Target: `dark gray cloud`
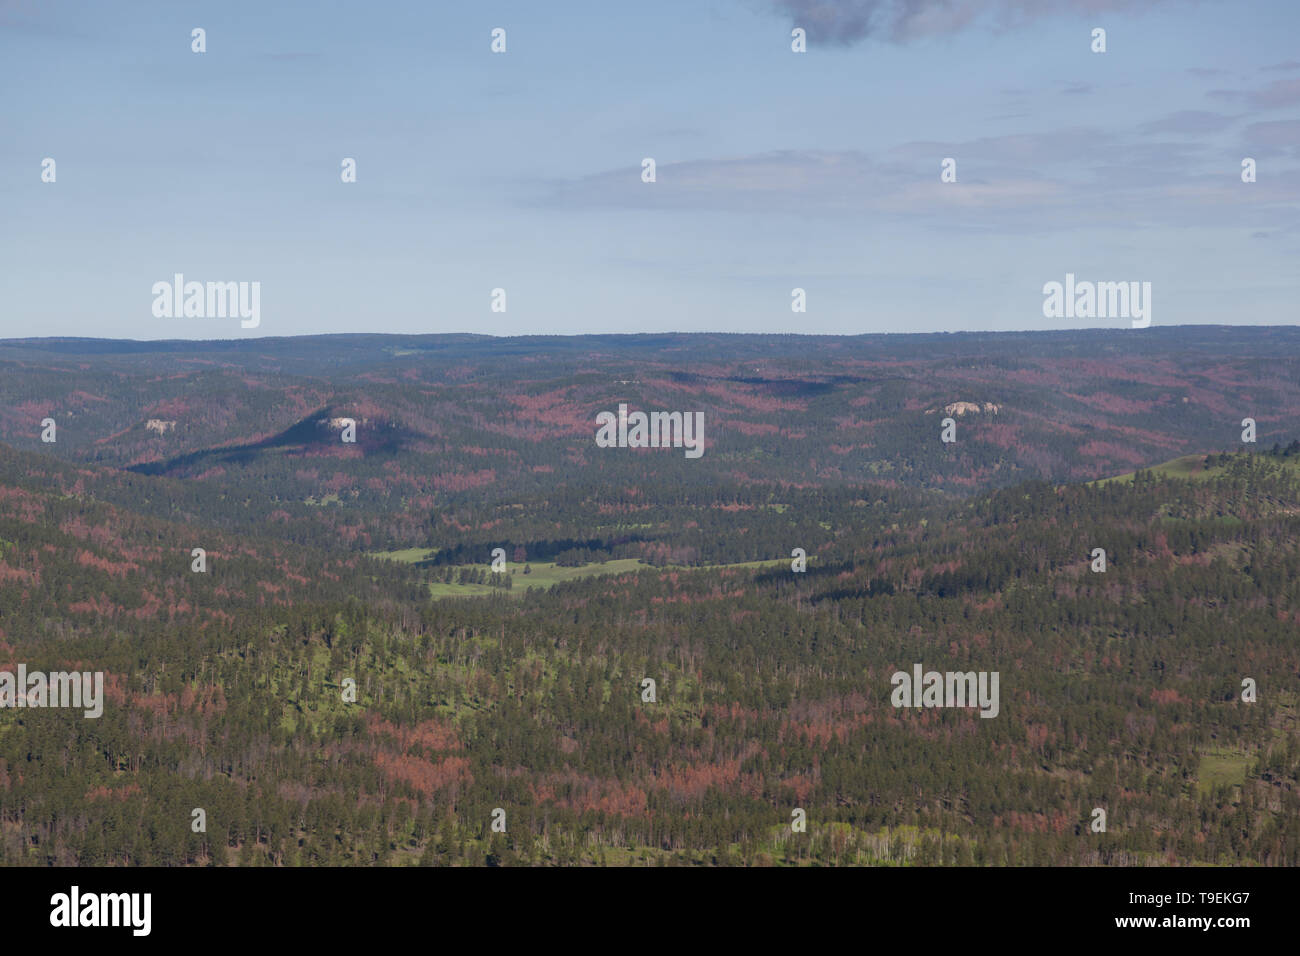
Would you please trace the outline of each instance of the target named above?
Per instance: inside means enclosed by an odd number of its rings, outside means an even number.
[[[918,35],[953,32],[962,29],[983,13],[984,0],[775,0],[775,8],[791,18],[792,26],[804,27],[811,43],[850,45],[871,36],[897,42]]]
[[[955,33],[979,22],[1002,28],[1012,28],[1049,14],[1099,14],[1156,7],[1176,0],[771,0],[774,9],[791,19],[791,25],[805,28],[810,44],[819,42],[840,45],[851,45],[869,37],[896,43],[922,36]]]

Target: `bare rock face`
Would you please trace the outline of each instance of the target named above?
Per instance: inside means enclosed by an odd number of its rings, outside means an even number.
[[[157,419],[151,419],[147,421],[145,426],[147,430],[154,431],[161,435],[167,432],[175,429],[177,422]]]
[[[997,414],[1002,406],[989,402],[982,403],[959,401],[944,406],[943,412],[948,415],[961,416],[968,413],[975,413],[986,412],[992,414]],[[924,414],[934,414],[938,409],[928,409]]]

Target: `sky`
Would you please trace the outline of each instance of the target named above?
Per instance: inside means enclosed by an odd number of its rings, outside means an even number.
[[[840,334],[1098,328],[1141,334],[1125,317],[1045,317],[1044,284],[1076,280],[1151,282],[1150,324],[1295,324],[1300,317],[1300,6],[1292,0],[664,0],[653,2],[247,2],[0,0],[0,337],[235,338],[345,332],[536,334],[691,331]],[[154,286],[180,273],[187,282],[259,282],[259,325],[244,329],[238,317],[157,317]],[[956,182],[941,182],[943,159],[956,160]],[[341,181],[343,159],[356,160],[356,182]],[[1255,183],[1241,181],[1244,158],[1256,160]],[[792,289],[804,289],[806,312],[792,312]],[[794,28],[806,31],[806,53],[792,51]],[[643,159],[655,159],[655,182],[642,182]],[[205,30],[206,52],[193,52],[193,29]],[[505,53],[491,51],[495,28],[505,30]],[[1106,52],[1093,52],[1095,28],[1105,29]],[[505,311],[493,311],[493,289],[505,289]]]

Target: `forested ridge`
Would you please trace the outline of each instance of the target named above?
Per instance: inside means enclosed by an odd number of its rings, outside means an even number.
[[[595,522],[638,525],[644,508],[685,529],[699,512],[670,518],[684,503],[725,504],[732,488],[769,490],[776,505],[792,490],[834,492],[866,485],[957,497],[1031,481],[1078,482],[1119,474],[1176,457],[1239,449],[1243,418],[1254,420],[1261,447],[1295,439],[1293,409],[1300,407],[1299,329],[1188,327],[1154,329],[1119,340],[1103,331],[887,336],[651,335],[498,338],[460,335],[337,335],[225,342],[120,342],[85,339],[0,340],[0,442],[55,463],[82,468],[83,492],[135,505],[134,477],[166,477],[149,504],[152,513],[248,534],[273,521],[277,536],[302,545],[376,550],[477,544],[490,521],[524,515],[559,524],[549,539],[587,539]],[[601,449],[594,443],[596,415],[621,406],[703,415],[704,454],[689,460],[680,449]],[[343,444],[331,422],[355,420],[356,443]],[[944,418],[955,420],[955,442],[939,441]],[[681,547],[711,548],[703,530]],[[57,424],[57,440],[45,441],[45,419]],[[684,554],[685,563],[709,563],[707,556]]]

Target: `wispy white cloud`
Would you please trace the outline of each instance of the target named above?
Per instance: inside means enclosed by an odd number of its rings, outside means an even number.
[[[1125,221],[1195,227],[1274,224],[1294,215],[1300,196],[1300,173],[1275,171],[1268,182],[1243,188],[1233,158],[1206,142],[1157,140],[1149,134],[1222,130],[1235,118],[1211,113],[1174,113],[1127,131],[1077,127],[956,142],[913,141],[879,151],[785,150],[738,157],[659,163],[654,184],[642,183],[638,164],[547,185],[541,204],[570,209],[605,207],[665,211],[710,211],[880,218],[935,228],[989,229],[1015,232],[1074,229],[1082,225],[1114,226],[1117,216]],[[1290,155],[1300,140],[1300,122],[1254,123],[1242,136],[1262,154]],[[957,158],[958,183],[940,183],[940,159]]]
[[[1275,108],[1300,104],[1300,77],[1288,79],[1279,79],[1260,89],[1250,90],[1219,89],[1209,91],[1207,95],[1216,98],[1243,102],[1252,107],[1260,109]]]
[[[1145,133],[1165,132],[1195,135],[1220,131],[1234,123],[1237,119],[1230,115],[1206,111],[1186,110],[1173,113],[1159,119],[1142,124],[1140,128]]]

